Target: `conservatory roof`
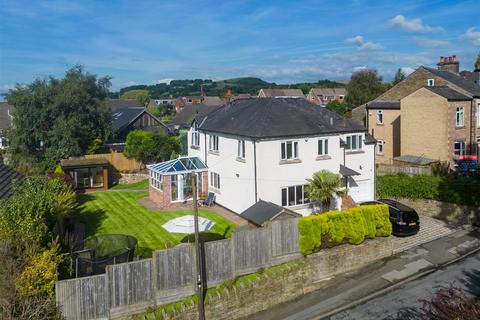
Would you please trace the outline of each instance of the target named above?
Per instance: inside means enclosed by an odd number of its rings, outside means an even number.
[[[206,165],[197,157],[178,157],[180,158],[146,166],[148,169],[158,173],[164,174],[175,173],[182,173],[194,171],[203,171],[208,169]]]

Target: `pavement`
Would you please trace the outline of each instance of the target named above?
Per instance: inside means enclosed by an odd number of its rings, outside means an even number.
[[[276,319],[325,319],[382,295],[416,278],[433,272],[480,248],[480,230],[469,226],[451,227],[440,221],[429,217],[421,216],[421,230],[416,236],[401,238],[394,238],[395,255],[376,261],[365,267],[355,271],[342,274],[326,280],[322,289],[302,296],[295,300],[282,304],[248,317],[248,319]],[[355,316],[334,319],[370,319],[369,317]],[[385,309],[387,306],[379,306]]]

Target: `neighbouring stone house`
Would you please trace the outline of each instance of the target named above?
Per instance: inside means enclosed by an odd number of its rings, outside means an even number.
[[[218,106],[223,104],[223,100],[220,97],[216,96],[211,96],[201,95],[199,96],[192,96],[180,97],[176,99],[175,104],[175,111],[178,113],[182,111],[186,106],[191,105],[197,105]]]
[[[259,99],[260,98],[305,98],[305,96],[302,91],[301,89],[293,89],[265,88],[261,88],[258,94]]]
[[[437,69],[421,66],[405,79],[374,100],[353,110],[353,116],[358,120],[363,121],[369,132],[377,139],[376,154],[376,162],[391,164],[400,156],[411,156],[411,158],[424,158],[449,162],[453,168],[457,159],[461,155],[478,154],[480,142],[480,86],[473,81],[463,78],[459,73],[459,62],[456,57],[442,57],[437,65]],[[362,113],[364,117],[360,119]]]
[[[309,92],[307,96],[307,100],[317,105],[325,106],[332,101],[336,100],[343,103],[347,94],[346,88],[312,88]]]

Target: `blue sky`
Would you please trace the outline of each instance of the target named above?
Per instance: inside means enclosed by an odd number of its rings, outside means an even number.
[[[60,77],[66,69],[76,64],[83,64],[88,72],[112,76],[113,90],[132,84],[151,84],[169,79],[189,79],[198,78],[221,79],[253,75],[279,84],[324,79],[348,79],[352,71],[366,67],[376,68],[387,80],[391,79],[396,69],[401,68],[408,72],[421,65],[435,65],[440,55],[456,54],[460,58],[462,68],[471,69],[476,55],[480,50],[480,0],[454,1],[419,0],[347,1],[136,1],[16,1],[0,0],[0,92],[4,92],[17,83],[26,83],[51,75]]]

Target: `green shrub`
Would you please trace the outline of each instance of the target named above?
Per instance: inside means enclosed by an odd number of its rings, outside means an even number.
[[[304,256],[320,250],[322,246],[322,240],[326,240],[328,246],[337,245],[345,243],[354,244],[361,244],[365,238],[372,238],[380,236],[390,236],[392,231],[392,226],[389,219],[388,207],[385,205],[371,205],[367,206],[362,206],[342,211],[332,211],[316,216],[312,216],[300,218],[298,225],[299,235],[299,243],[300,251]]]

